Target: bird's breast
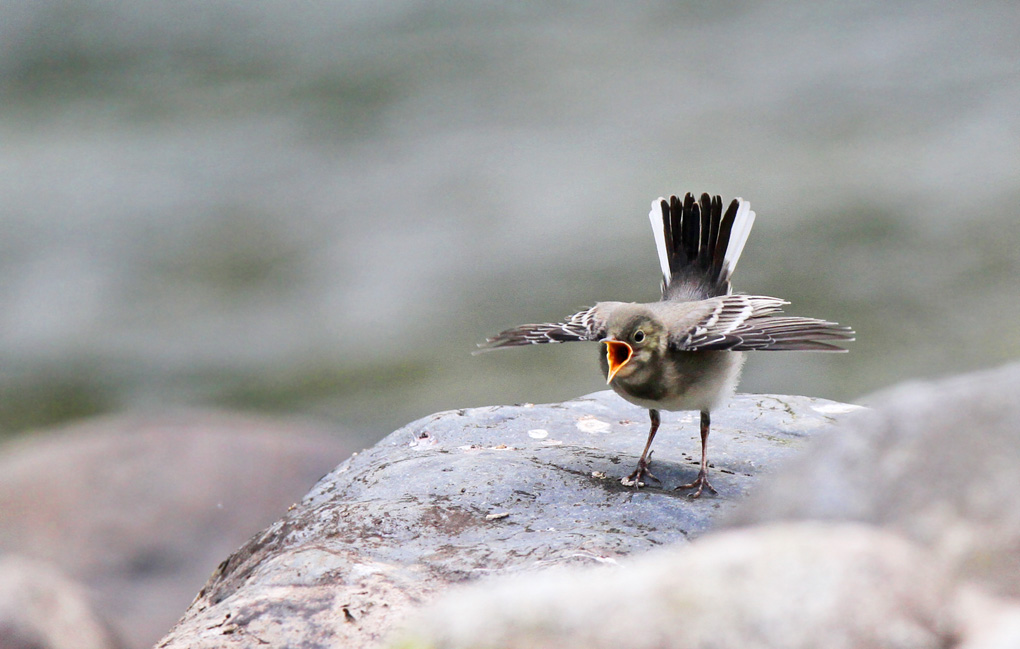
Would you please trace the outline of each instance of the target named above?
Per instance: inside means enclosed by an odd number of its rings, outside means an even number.
[[[736,389],[745,355],[739,352],[717,351],[703,352],[678,352],[671,354],[665,359],[626,376],[617,376],[610,385],[616,393],[631,403],[649,409],[710,411],[730,397]]]

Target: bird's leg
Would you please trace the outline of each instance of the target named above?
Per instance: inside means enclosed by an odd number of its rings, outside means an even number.
[[[650,429],[646,444],[642,454],[638,462],[637,468],[623,481],[625,485],[632,485],[636,488],[640,487],[642,478],[647,477],[657,481],[659,480],[648,470],[651,456],[650,448],[660,424],[660,418],[659,411],[654,409],[650,409],[649,413],[651,421]]]
[[[687,489],[691,489],[696,488],[696,491],[689,495],[691,499],[700,497],[702,491],[706,488],[713,493],[717,493],[708,480],[707,445],[707,441],[710,429],[710,416],[708,411],[702,411],[700,424],[701,446],[701,462],[699,474],[693,482],[679,486],[678,488]]]

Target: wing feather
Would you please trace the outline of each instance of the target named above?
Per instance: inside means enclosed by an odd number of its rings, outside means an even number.
[[[686,331],[674,333],[675,348],[688,351],[713,350],[749,351],[756,350],[848,351],[830,341],[845,342],[854,340],[855,331],[837,323],[818,319],[781,315],[783,306],[789,303],[781,299],[763,296],[730,295],[712,300],[716,305]]]
[[[475,354],[501,348],[538,344],[599,340],[605,337],[606,325],[603,314],[606,303],[599,303],[592,307],[569,316],[562,322],[519,325],[488,338],[477,346],[481,349],[474,352]]]

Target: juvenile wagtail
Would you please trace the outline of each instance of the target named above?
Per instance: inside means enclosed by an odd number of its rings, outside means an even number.
[[[484,350],[533,344],[585,341],[599,341],[601,370],[612,389],[627,401],[649,410],[651,425],[646,444],[636,468],[623,482],[638,487],[645,476],[655,479],[649,471],[651,445],[660,423],[660,411],[698,410],[700,414],[701,460],[698,478],[678,488],[693,489],[689,497],[698,498],[704,489],[716,493],[709,481],[706,448],[710,427],[710,412],[734,394],[745,358],[742,352],[756,350],[794,350],[846,352],[834,342],[854,341],[854,330],[826,320],[782,315],[785,300],[764,296],[733,294],[730,280],[756,217],[748,202],[735,198],[723,214],[721,197],[702,194],[699,201],[689,192],[683,200],[675,196],[655,200],[649,213],[662,272],[662,300],[650,303],[600,302],[557,323],[527,324],[503,331],[478,346]]]

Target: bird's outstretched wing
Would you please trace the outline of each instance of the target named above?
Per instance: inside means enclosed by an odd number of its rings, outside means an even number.
[[[478,345],[480,349],[473,353],[479,353],[495,349],[536,344],[599,340],[605,337],[606,326],[604,314],[608,303],[601,303],[567,317],[564,322],[555,323],[525,324],[506,330],[487,339]]]
[[[671,340],[676,348],[687,351],[712,350],[748,351],[755,350],[816,351],[845,352],[848,350],[833,343],[853,341],[855,333],[852,329],[833,322],[817,319],[782,315],[782,306],[789,303],[777,298],[763,296],[729,295],[709,301],[717,304],[694,325],[682,331],[674,331]]]

